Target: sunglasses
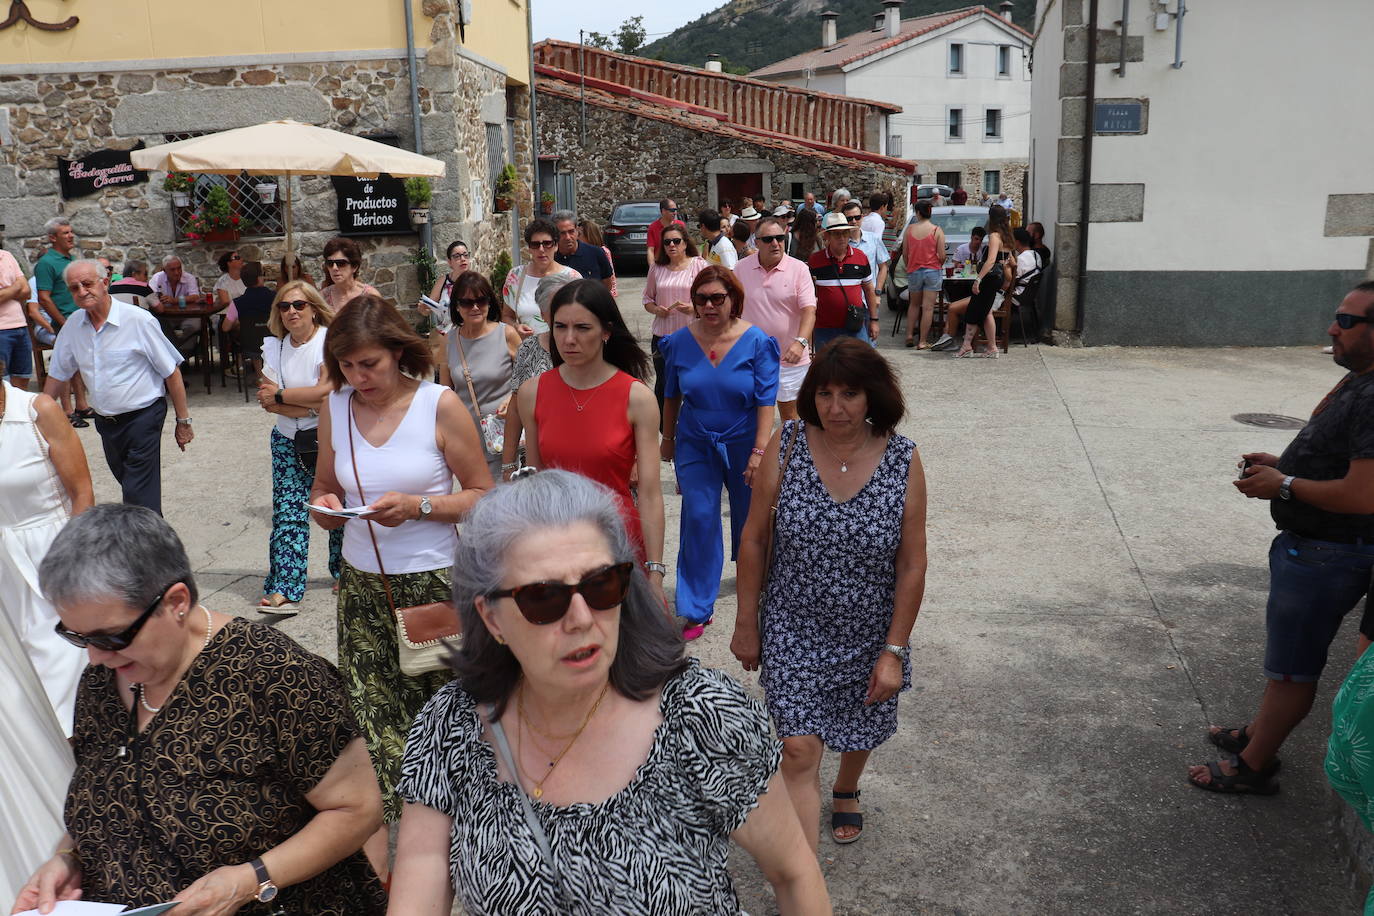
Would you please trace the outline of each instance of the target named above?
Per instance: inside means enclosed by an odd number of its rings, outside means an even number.
[[[695,305],[700,306],[704,305],[708,303],[718,308],[724,305],[728,298],[728,294],[723,292],[710,294],[700,293],[693,294],[692,299]]]
[[[547,239],[546,240],[532,241],[528,243],[531,249],[541,249],[552,248],[557,244],[555,240]]]
[[[308,300],[291,300],[289,301],[282,301],[277,303],[277,308],[280,312],[284,313],[291,309],[298,311],[304,310],[312,305]]]
[[[846,216],[847,222],[852,223],[856,223],[861,222],[861,217],[857,215],[850,216]]]
[[[325,259],[324,263],[329,267],[342,268],[350,265],[352,263],[347,259]]]
[[[757,241],[761,243],[783,243],[786,239],[786,234],[776,234],[778,235],[762,236],[758,236]]]
[[[1335,317],[1335,321],[1341,329],[1349,330],[1359,323],[1374,321],[1372,317],[1345,313],[1336,313]]]
[[[465,308],[486,307],[489,302],[489,298],[485,296],[473,298],[457,298],[454,300],[460,308]]]
[[[672,245],[672,246],[684,244],[684,239],[680,238],[663,238],[662,242],[665,247]]]
[[[676,213],[679,212],[679,208],[675,207],[670,208],[660,208],[664,212]]]
[[[82,634],[68,629],[59,621],[55,626],[55,633],[78,648],[92,647],[105,651],[118,652],[128,647],[134,640],[147,621],[164,600],[167,591],[174,585],[179,583],[174,582],[159,592],[158,596],[138,618],[127,629],[115,634]]]
[[[512,598],[523,616],[531,623],[541,625],[556,623],[566,615],[574,593],[581,594],[589,607],[595,610],[608,610],[622,603],[627,595],[634,566],[634,562],[628,561],[595,569],[574,585],[558,582],[537,582],[489,593],[488,599]]]
[[[237,254],[232,254],[227,260],[231,262],[236,261],[241,261],[242,257]]]

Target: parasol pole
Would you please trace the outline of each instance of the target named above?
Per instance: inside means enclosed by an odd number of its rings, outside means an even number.
[[[286,245],[285,260],[289,269],[295,266],[299,263],[294,251],[292,216],[292,176],[288,173],[285,177],[285,223]]]

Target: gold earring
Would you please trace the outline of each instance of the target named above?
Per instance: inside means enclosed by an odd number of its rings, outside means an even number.
[[[499,635],[494,635],[494,638],[499,645],[506,646],[506,641]]]

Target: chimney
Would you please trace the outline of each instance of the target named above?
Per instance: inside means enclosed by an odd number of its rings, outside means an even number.
[[[1009,0],[1004,0],[999,5],[999,12],[1003,19],[1009,23],[1013,21],[1013,15],[1014,4]]]
[[[722,71],[721,59],[719,54],[713,53],[709,55],[705,65],[705,70],[718,73]]]
[[[884,0],[884,20],[883,24],[885,36],[889,38],[894,38],[898,36],[901,26],[901,12],[902,0]]]
[[[822,31],[821,46],[825,48],[831,47],[837,44],[837,25],[838,13],[826,10],[820,14]]]

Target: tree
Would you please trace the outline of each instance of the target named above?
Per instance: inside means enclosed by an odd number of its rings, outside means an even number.
[[[643,26],[643,15],[627,18],[610,36],[594,31],[587,33],[586,43],[594,47],[610,50],[615,50],[626,55],[634,55],[644,46],[647,34]]]

